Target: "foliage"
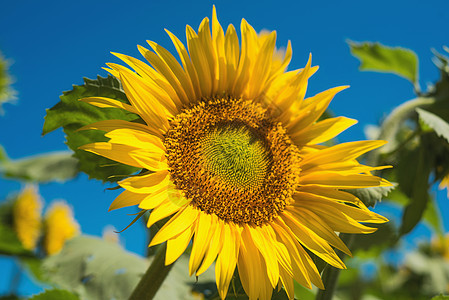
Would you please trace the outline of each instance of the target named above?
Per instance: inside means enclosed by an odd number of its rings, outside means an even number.
[[[62,182],[75,177],[78,173],[78,160],[72,157],[72,153],[64,151],[65,152],[55,152],[42,154],[15,160],[11,160],[6,157],[6,153],[3,153],[3,160],[0,159],[0,171],[4,177],[42,183],[53,181]]]
[[[117,181],[119,178],[111,176],[116,174],[127,175],[134,173],[137,169],[116,162],[79,149],[78,147],[89,143],[107,140],[100,131],[93,130],[77,131],[83,126],[99,121],[109,119],[119,119],[129,121],[140,121],[139,116],[117,108],[101,108],[79,101],[81,98],[97,96],[112,98],[127,103],[127,98],[118,80],[111,76],[104,78],[99,76],[96,80],[84,78],[84,84],[79,86],[74,86],[72,90],[66,92],[60,97],[61,101],[47,111],[43,128],[44,135],[58,128],[62,127],[66,135],[67,140],[67,144],[74,152],[74,157],[79,160],[79,170],[88,174],[90,178],[100,179],[104,181]]]
[[[7,102],[11,102],[15,100],[16,96],[15,97],[16,92],[11,88],[11,79],[8,73],[8,69],[10,62],[6,60],[0,52],[0,113],[4,112],[3,111],[2,108],[2,104]]]
[[[62,299],[69,300],[79,300],[79,297],[65,290],[58,289],[54,289],[52,290],[47,290],[44,292],[36,295],[30,298],[30,300],[58,300]]]
[[[359,43],[348,41],[351,50],[351,54],[361,60],[360,70],[366,70],[396,74],[407,79],[413,83],[418,82],[418,59],[416,55],[413,51],[399,47],[390,48],[379,43],[364,42]]]

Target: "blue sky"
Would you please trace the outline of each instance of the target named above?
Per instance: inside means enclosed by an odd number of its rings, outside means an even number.
[[[363,129],[366,124],[375,124],[398,104],[414,97],[411,84],[405,80],[392,75],[358,71],[359,61],[350,55],[346,40],[363,41],[378,41],[387,45],[405,47],[414,50],[420,58],[420,83],[423,88],[438,79],[438,71],[431,61],[431,47],[441,51],[441,45],[449,45],[447,26],[449,19],[449,2],[445,0],[419,1],[243,1],[121,1],[117,0],[99,1],[3,1],[0,5],[0,51],[13,62],[9,70],[15,81],[13,87],[19,92],[16,105],[4,105],[5,114],[0,117],[0,142],[12,159],[50,151],[66,150],[63,131],[54,132],[42,137],[41,132],[46,109],[56,104],[62,91],[70,90],[73,84],[82,84],[82,77],[93,78],[107,73],[102,69],[106,62],[119,62],[110,51],[140,57],[136,45],[145,45],[148,38],[174,51],[164,28],[168,29],[185,42],[185,24],[197,28],[203,18],[211,16],[212,4],[216,5],[220,22],[225,28],[230,22],[238,27],[243,17],[258,31],[265,29],[277,31],[277,47],[285,46],[290,39],[293,47],[293,58],[289,68],[299,68],[305,65],[310,51],[313,56],[313,64],[321,67],[310,81],[308,96],[334,86],[349,84],[351,88],[337,95],[330,107],[336,114],[358,119],[359,123],[340,136],[339,141],[364,139]],[[125,209],[108,213],[107,209],[118,192],[103,190],[107,187],[98,181],[90,181],[82,174],[65,184],[53,183],[40,186],[40,191],[47,204],[56,199],[65,198],[74,208],[76,217],[85,233],[99,235],[107,224],[111,224],[118,229],[125,228],[132,218],[126,213],[134,213],[134,209]],[[142,226],[138,223],[120,235],[127,249],[142,254],[146,247],[146,237]],[[0,294],[6,291],[9,283],[7,275],[13,264],[0,257],[0,269],[4,270],[0,276]],[[0,200],[22,187],[18,182],[0,179]],[[449,210],[444,193],[438,193],[438,200],[445,207],[446,230],[449,230]],[[19,288],[24,295],[35,292],[36,288],[25,279]],[[428,232],[421,228],[412,237],[418,239]]]

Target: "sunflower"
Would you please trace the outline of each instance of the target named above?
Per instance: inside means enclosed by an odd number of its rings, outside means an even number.
[[[41,234],[41,220],[42,202],[40,198],[36,187],[31,185],[27,185],[17,198],[13,205],[13,226],[21,243],[25,249],[31,250],[35,249]]]
[[[72,209],[63,201],[55,201],[46,213],[44,221],[45,233],[43,241],[43,244],[45,252],[50,255],[58,253],[62,248],[66,241],[74,237],[80,233],[79,225],[75,219],[74,220]]]
[[[275,48],[276,32],[260,35],[243,19],[241,23],[241,46],[234,26],[229,24],[226,34],[218,21],[214,7],[211,25],[208,18],[203,19],[197,32],[188,25],[186,29],[187,47],[174,35],[167,31],[179,55],[179,62],[169,51],[152,41],[147,41],[153,51],[137,46],[150,65],[130,56],[115,54],[134,70],[117,64],[108,64],[107,70],[121,81],[130,104],[102,97],[80,99],[95,106],[120,108],[139,115],[143,121],[105,120],[83,127],[83,130],[103,130],[109,141],[83,145],[82,149],[122,163],[144,169],[142,173],[117,182],[124,190],[111,205],[110,210],[137,204],[141,210],[151,210],[147,226],[170,216],[169,220],[152,239],[150,246],[167,242],[166,265],[173,263],[193,240],[189,263],[190,274],[201,275],[214,261],[217,286],[220,297],[225,298],[236,266],[244,289],[251,299],[270,299],[274,287],[282,285],[290,298],[294,297],[293,279],[309,289],[312,283],[320,289],[325,288],[308,250],[336,268],[346,268],[332,247],[351,254],[336,232],[357,233],[371,233],[377,230],[359,223],[384,223],[387,219],[370,211],[358,198],[340,189],[387,186],[391,183],[369,173],[380,168],[362,165],[355,160],[358,156],[383,145],[385,141],[356,141],[328,147],[321,145],[355,123],[353,119],[340,117],[318,120],[334,96],[346,87],[333,88],[305,99],[308,80],[317,70],[309,60],[303,69],[285,72],[293,53],[289,42],[282,59]]]

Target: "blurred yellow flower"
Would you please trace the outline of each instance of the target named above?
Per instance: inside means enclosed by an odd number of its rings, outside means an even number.
[[[431,245],[432,245],[432,249],[443,257],[449,262],[449,233],[445,233],[447,234],[443,237],[438,237],[434,239],[433,238]]]
[[[63,201],[58,201],[53,203],[51,207],[47,211],[44,222],[45,229],[44,242],[44,249],[46,253],[50,255],[58,253],[62,248],[66,241],[74,237],[80,233],[79,225],[73,216],[73,213],[70,207]]]
[[[36,187],[31,185],[26,187],[17,198],[13,206],[13,225],[18,237],[25,249],[33,250],[36,246],[41,233],[41,220],[42,202],[40,198]]]

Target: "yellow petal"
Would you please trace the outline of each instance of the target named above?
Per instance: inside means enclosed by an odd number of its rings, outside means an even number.
[[[240,237],[238,233],[230,227],[233,225],[231,225],[224,223],[224,228],[222,233],[223,241],[223,245],[221,250],[216,261],[215,270],[215,274],[218,291],[219,294],[222,299],[225,299],[229,286],[231,280],[237,263],[238,253],[239,253]]]
[[[145,168],[151,170],[161,170],[167,168],[165,163],[160,160],[164,157],[159,153],[150,152],[150,151],[129,146],[128,145],[114,144],[106,142],[100,142],[98,143],[94,143],[81,146],[79,149],[85,150],[105,157],[116,161],[125,164],[139,168]]]
[[[193,208],[189,205],[187,205],[177,212],[157,233],[154,237],[148,247],[159,244],[173,238],[179,234],[183,232],[190,227],[193,226],[197,219],[199,212],[198,210]]]
[[[325,142],[333,138],[351,126],[357,123],[357,120],[347,118],[343,117],[338,117],[336,118],[330,118],[316,123],[306,128],[299,132],[291,134],[291,138],[297,145],[310,144],[317,144]]]
[[[227,81],[226,90],[230,92],[233,88],[236,77],[239,60],[240,52],[239,42],[236,31],[233,25],[229,24],[225,37],[225,47],[226,63],[227,67],[226,71],[227,77]]]
[[[193,29],[189,26],[187,26],[186,29],[187,42],[188,48],[192,62],[198,76],[199,83],[201,92],[201,97],[207,97],[211,96],[212,88],[212,84],[210,72],[210,68],[200,41],[198,36]]]
[[[213,6],[212,21],[212,43],[215,53],[215,63],[216,69],[215,76],[215,80],[217,83],[216,92],[219,94],[225,93],[226,89],[227,77],[227,69],[225,47],[225,38],[223,29],[218,21],[217,16],[215,5]]]
[[[78,100],[101,108],[120,108],[136,114],[138,113],[136,109],[130,105],[118,100],[111,99],[103,97],[86,97],[88,98],[83,98]]]
[[[166,29],[167,34],[169,35],[180,57],[184,70],[186,70],[189,79],[194,90],[195,96],[190,100],[193,102],[201,97],[201,92],[197,73],[188,54],[187,50],[184,45],[176,36]]]
[[[131,206],[139,204],[146,196],[147,195],[142,194],[138,194],[125,190],[112,202],[110,206],[108,211],[111,211],[119,208]]]
[[[302,207],[306,207],[310,206],[310,210],[314,211],[316,209],[321,208],[322,210],[335,211],[341,212],[359,222],[379,223],[383,223],[388,222],[388,219],[382,216],[368,210],[362,209],[348,205],[329,200],[325,198],[314,196],[316,195],[305,193],[299,193],[294,195],[295,203],[294,201],[293,205],[298,205]]]
[[[197,270],[196,275],[198,276],[204,272],[214,261],[218,254],[221,250],[223,243],[222,235],[223,227],[223,222],[216,217],[215,215],[211,215],[213,221],[216,225],[212,231],[211,229],[211,238],[210,243],[206,249],[207,251],[201,264],[201,267]]]
[[[175,114],[181,109],[182,105],[180,100],[175,93],[169,82],[165,80],[165,78],[145,63],[133,57],[113,52],[113,54],[122,60],[126,63],[138,73],[143,79],[141,83],[158,101],[161,105],[165,107],[171,114]],[[109,64],[112,66],[118,71],[123,70],[124,68],[114,64]]]
[[[120,80],[129,100],[139,113],[139,114],[149,127],[153,127],[163,133],[169,128],[168,117],[173,117],[168,112],[154,97],[141,83],[141,78],[133,72],[127,71],[120,71]]]
[[[279,280],[279,267],[275,250],[272,246],[272,243],[269,242],[269,237],[265,234],[261,232],[261,228],[257,227],[254,228],[245,224],[244,230],[248,230],[253,241],[265,261],[267,268],[266,272],[273,288],[276,287]]]
[[[109,143],[126,145],[137,148],[144,149],[150,152],[165,155],[165,147],[162,141],[159,137],[152,135],[144,131],[126,128],[121,128],[119,129],[115,129],[104,135],[109,138],[110,138]]]
[[[250,299],[258,299],[262,298],[263,290],[268,286],[272,291],[272,287],[267,275],[266,268],[263,259],[250,234],[249,230],[243,230],[242,233],[238,262],[238,269],[241,276],[242,284]]]
[[[316,121],[324,112],[335,95],[339,92],[349,87],[347,86],[342,86],[329,89],[314,96],[305,100],[301,105],[299,112],[291,112],[295,115],[293,119],[286,125],[291,132],[298,132]]]
[[[145,88],[153,94],[155,98],[159,100],[159,103],[165,107],[169,111],[173,114],[182,107],[181,101],[178,97],[172,86],[170,84],[162,75],[145,63],[133,57],[117,53],[112,53],[130,66],[144,79],[142,84],[144,84]],[[119,79],[120,77],[119,72],[126,71],[126,68],[116,64],[106,64],[116,71]]]
[[[308,228],[330,244],[343,252],[348,255],[352,256],[351,252],[347,247],[330,227],[318,216],[310,211],[305,211],[298,209],[293,210],[289,210],[296,218],[300,223],[304,224],[306,228]]]
[[[164,187],[168,187],[170,183],[170,179],[169,172],[166,170],[161,171],[145,175],[140,175],[128,178],[118,182],[120,186],[135,193],[150,194],[159,190]]]
[[[246,96],[249,99],[256,99],[265,88],[267,80],[268,80],[273,59],[273,54],[275,46],[276,40],[276,32],[272,32],[267,38],[264,44],[262,45],[254,64],[254,68],[251,73],[252,73],[250,79],[248,83],[249,90]]]
[[[153,209],[158,206],[162,203],[167,201],[178,202],[182,195],[176,188],[172,183],[165,184],[166,182],[163,184],[159,184],[160,189],[155,191],[149,195],[143,194],[147,196],[139,203],[139,208],[147,210]]]
[[[344,269],[346,268],[344,264],[341,260],[336,254],[334,250],[329,246],[328,242],[320,237],[314,232],[302,224],[293,216],[287,211],[283,211],[281,216],[286,225],[288,225],[291,230],[295,235],[298,241],[316,255],[328,263],[337,268]]]
[[[169,216],[170,216],[178,211],[190,201],[186,200],[188,199],[182,198],[175,199],[177,200],[172,199],[163,202],[158,206],[151,211],[147,224],[148,229],[150,227],[157,222]]]
[[[82,127],[77,131],[86,130],[94,130],[111,131],[117,129],[125,129],[125,128],[143,131],[148,133],[151,134],[151,132],[148,127],[148,126],[138,123],[125,121],[123,120],[118,120],[110,119],[112,120],[107,120],[99,121]]]
[[[178,259],[183,253],[189,244],[193,235],[193,231],[191,226],[184,231],[173,238],[168,240],[167,241],[167,247],[165,261],[165,265],[168,265],[172,263]]]
[[[218,72],[216,63],[215,52],[212,45],[212,41],[209,22],[208,17],[204,18],[199,27],[198,33],[198,37],[201,44],[201,48],[203,49],[204,57],[207,61],[209,68],[209,73],[208,73],[211,78],[212,84],[212,88],[211,92],[213,96],[216,92],[218,85],[219,78],[218,77]]]
[[[311,287],[310,282],[311,282],[320,289],[324,289],[320,274],[317,269],[315,264],[307,253],[303,248],[296,238],[293,232],[286,224],[280,216],[272,224],[275,231],[279,234],[287,248],[288,248],[292,258],[292,264],[294,275],[295,280],[302,285],[310,289]]]
[[[321,218],[335,231],[345,233],[362,233],[366,234],[376,232],[377,228],[368,227],[359,223],[355,220],[349,216],[340,211],[334,210],[330,211],[326,208],[320,205],[317,206],[312,208],[312,207],[301,206],[301,210],[308,210],[313,212]]]
[[[361,200],[352,194],[342,191],[337,190],[333,188],[322,187],[318,186],[302,186],[298,188],[298,192],[300,192],[312,194],[318,197],[324,198],[333,201],[349,203],[353,203],[359,207],[366,209],[366,207]]]
[[[305,167],[309,165],[319,165],[350,160],[352,160],[367,152],[382,146],[386,143],[386,141],[378,140],[374,140],[372,141],[360,141],[344,143],[340,144],[318,151],[313,154],[306,156],[301,162],[301,166]]]
[[[315,185],[320,186],[351,189],[352,188],[360,188],[380,186],[391,186],[391,183],[379,177],[374,176],[370,175],[361,174],[343,175],[338,172],[332,172],[323,171],[319,172],[314,172],[300,177],[299,184],[302,185]]]
[[[166,49],[152,41],[147,41],[148,43],[157,54],[158,55],[148,50],[143,47],[139,47],[139,49],[144,56],[157,71],[164,76],[174,89],[182,103],[187,104],[189,103],[189,99],[193,98],[193,88],[184,71],[175,58]]]
[[[201,212],[199,215],[195,231],[195,235],[189,261],[189,276],[192,276],[198,269],[201,263],[202,262],[212,236],[212,234],[215,230],[216,224],[212,222],[212,218],[210,214],[208,214]]]

